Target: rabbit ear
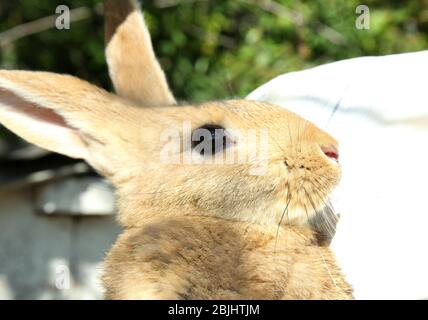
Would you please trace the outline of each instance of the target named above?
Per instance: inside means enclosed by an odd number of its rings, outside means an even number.
[[[149,33],[145,24],[141,10],[135,0],[105,0],[105,30],[106,56],[110,75],[117,94],[124,97],[145,105],[170,105],[175,104],[175,100],[169,89],[165,75],[161,67],[156,58]]]
[[[123,110],[114,112],[114,108],[129,107],[123,103],[116,97],[86,82],[70,76],[42,72],[10,71],[0,70],[0,123],[26,140],[43,148],[75,158],[85,159],[97,169],[104,172],[110,166],[106,155],[108,152],[104,148],[111,139],[112,132],[120,120],[119,114],[124,114]],[[114,123],[108,123],[114,119]],[[106,126],[110,130],[105,130]]]

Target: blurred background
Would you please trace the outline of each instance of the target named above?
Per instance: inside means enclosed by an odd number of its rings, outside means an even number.
[[[225,1],[203,0],[143,0],[142,5],[153,40],[155,50],[175,95],[179,100],[196,101],[245,96],[258,86],[280,74],[343,59],[366,55],[382,55],[428,49],[428,0],[377,0],[361,2],[357,0],[340,1],[336,0],[313,1],[291,0],[235,0]],[[5,129],[0,127],[0,299],[101,298],[101,291],[98,280],[100,262],[119,231],[114,221],[114,200],[109,186],[92,172],[84,163],[49,153],[26,144]],[[102,0],[56,0],[32,1],[17,0],[0,2],[0,68],[38,70],[72,74],[111,90],[104,54]],[[55,10],[60,4],[70,7],[73,21],[69,30],[55,29]],[[370,10],[370,29],[356,29],[357,5],[366,4]]]

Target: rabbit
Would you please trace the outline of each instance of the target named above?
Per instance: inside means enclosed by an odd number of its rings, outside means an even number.
[[[106,57],[116,95],[72,76],[42,72],[0,70],[0,123],[28,141],[41,147],[74,158],[84,159],[115,187],[118,204],[118,221],[124,230],[105,258],[102,279],[106,299],[352,299],[352,289],[345,280],[328,246],[322,244],[310,222],[328,207],[328,197],[341,178],[338,160],[338,144],[334,138],[299,116],[280,107],[267,103],[238,99],[208,102],[197,105],[185,104],[178,105],[168,86],[165,76],[154,54],[150,37],[140,10],[134,1],[106,1]],[[251,131],[266,144],[266,159],[253,156],[254,147],[249,136],[235,134]],[[223,159],[226,151],[244,156],[245,160],[231,163],[212,163],[215,153]],[[200,144],[195,144],[192,138],[196,132],[208,133]],[[216,145],[212,153],[198,149],[201,144],[212,145]],[[175,155],[178,161],[167,161]],[[261,139],[267,131],[267,140]]]

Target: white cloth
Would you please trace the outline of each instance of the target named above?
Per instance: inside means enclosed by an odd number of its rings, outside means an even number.
[[[355,297],[361,299],[412,299],[428,298],[428,51],[378,57],[364,57],[335,62],[307,70],[281,75],[252,92],[246,99],[267,101],[284,107],[304,117],[328,132],[340,142],[340,160],[343,170],[341,183],[332,196],[333,204],[341,216],[331,247],[348,281],[354,288]]]

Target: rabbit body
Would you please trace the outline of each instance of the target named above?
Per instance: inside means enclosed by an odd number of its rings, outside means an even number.
[[[271,226],[263,226],[255,224],[208,217],[182,217],[176,218],[153,219],[140,228],[126,229],[109,253],[105,261],[103,282],[107,299],[348,299],[352,297],[351,288],[344,280],[328,247],[319,245],[313,231],[305,227],[281,227],[277,235],[278,228]]]

